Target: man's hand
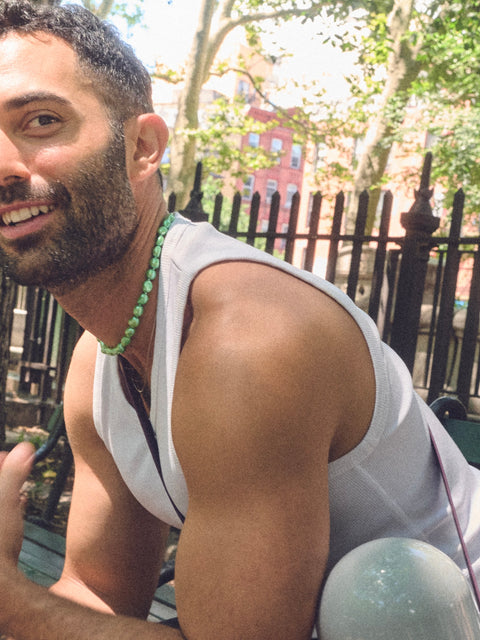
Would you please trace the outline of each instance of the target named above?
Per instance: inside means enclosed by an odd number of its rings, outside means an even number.
[[[0,453],[0,564],[2,573],[6,568],[16,567],[22,543],[23,534],[24,503],[21,497],[21,489],[32,468],[34,449],[29,443],[20,443],[8,455],[4,452]]]

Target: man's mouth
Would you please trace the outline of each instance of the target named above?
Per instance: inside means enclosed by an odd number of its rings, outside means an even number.
[[[51,212],[55,208],[54,205],[50,205],[44,204],[44,205],[25,207],[15,209],[4,213],[1,217],[1,221],[4,226],[14,226],[19,223],[24,222],[43,214]]]

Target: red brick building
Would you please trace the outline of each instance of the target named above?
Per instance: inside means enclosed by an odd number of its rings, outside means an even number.
[[[288,127],[288,122],[285,121],[272,129],[260,134],[252,133],[243,136],[241,142],[242,149],[246,147],[258,147],[279,153],[279,159],[276,165],[269,168],[256,170],[250,175],[244,184],[240,179],[235,187],[243,194],[243,202],[247,204],[257,190],[261,197],[261,205],[259,215],[259,224],[262,231],[266,230],[272,194],[277,190],[280,194],[279,226],[277,230],[281,232],[286,230],[292,197],[297,191],[301,193],[304,169],[304,156],[302,147],[294,142],[294,130]],[[249,110],[248,116],[260,122],[269,122],[273,120],[278,120],[278,114],[253,106]]]

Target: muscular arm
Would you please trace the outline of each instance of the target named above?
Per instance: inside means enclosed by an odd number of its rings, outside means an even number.
[[[310,638],[329,547],[328,461],[346,452],[360,440],[371,416],[373,395],[370,362],[358,328],[340,307],[303,283],[295,282],[280,273],[253,265],[220,265],[200,275],[192,291],[192,307],[198,309],[182,354],[176,382],[173,422],[175,444],[189,488],[189,509],[177,552],[176,591],[180,623],[187,638],[202,640],[221,638],[300,640]],[[343,427],[348,424],[359,424],[345,435]]]
[[[156,584],[168,528],[151,515],[137,502],[124,483],[111,456],[97,434],[92,419],[92,394],[96,341],[86,334],[72,361],[65,392],[65,418],[75,461],[75,479],[67,531],[65,567],[60,582],[52,588],[53,592],[109,612],[146,617]]]
[[[92,352],[96,345],[86,336],[74,355],[66,390],[65,411],[71,445],[74,452],[76,474],[68,528],[65,567],[61,580],[49,591],[28,581],[14,566],[18,549],[13,551],[0,544],[0,633],[6,633],[18,640],[64,640],[94,640],[131,638],[160,639],[181,638],[178,632],[142,620],[147,614],[157,579],[167,528],[145,511],[131,495],[120,477],[110,456],[97,436],[91,420],[91,385],[93,370]],[[19,465],[20,450],[5,462],[0,477],[0,509],[18,513],[17,505],[7,504],[3,497],[8,493],[17,495],[28,466],[26,459]],[[17,490],[13,487],[14,482],[20,483]]]

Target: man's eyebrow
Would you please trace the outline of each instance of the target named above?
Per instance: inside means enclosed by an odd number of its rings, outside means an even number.
[[[49,101],[66,106],[70,106],[71,102],[65,98],[55,93],[44,91],[34,91],[36,92],[31,92],[8,99],[4,102],[3,107],[9,111],[21,108],[35,102],[44,102]]]

